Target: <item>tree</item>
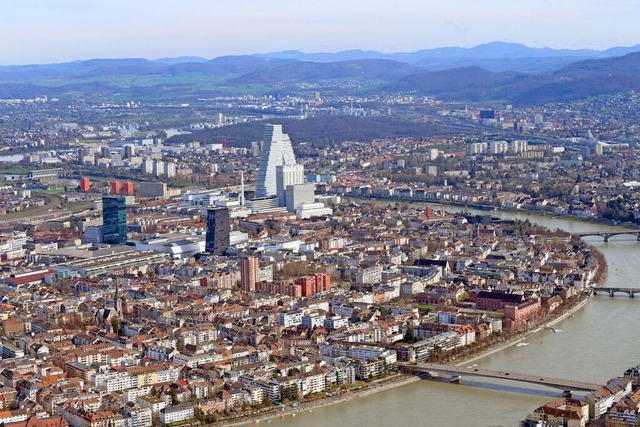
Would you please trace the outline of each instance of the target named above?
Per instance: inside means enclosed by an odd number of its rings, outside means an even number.
[[[287,375],[290,376],[299,375],[300,373],[300,369],[294,367],[289,369]]]
[[[120,334],[121,325],[120,321],[117,317],[113,317],[111,321],[112,332],[118,335]]]
[[[415,343],[417,340],[414,334],[413,329],[409,328],[408,328],[403,338],[404,341],[411,344],[411,343]]]

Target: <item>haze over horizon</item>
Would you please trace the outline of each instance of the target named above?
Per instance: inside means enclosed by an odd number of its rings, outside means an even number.
[[[615,0],[605,3],[594,0],[541,0],[514,3],[506,0],[487,2],[460,0],[433,4],[409,0],[397,0],[391,7],[387,1],[370,0],[366,4],[331,0],[315,4],[290,0],[271,0],[268,5],[257,0],[231,1],[186,0],[179,3],[166,0],[112,0],[108,2],[88,2],[81,0],[61,0],[54,2],[39,0],[4,0],[0,6],[0,35],[5,41],[0,48],[0,65],[10,65],[56,63],[97,58],[144,58],[151,59],[186,56],[213,57],[295,50],[306,52],[334,52],[353,49],[372,50],[383,52],[406,52],[439,47],[470,47],[495,41],[519,43],[532,47],[603,50],[615,46],[630,46],[640,42],[635,21],[640,12],[640,3],[630,0]]]

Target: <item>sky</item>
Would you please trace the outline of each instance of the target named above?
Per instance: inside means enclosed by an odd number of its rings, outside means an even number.
[[[219,56],[271,52],[294,49],[306,52],[333,52],[350,49],[376,50],[383,52],[397,52],[449,46],[470,47],[493,41],[515,42],[535,47],[606,49],[615,46],[628,46],[640,43],[640,27],[636,24],[640,13],[640,1],[636,0],[283,0],[0,0],[0,64],[7,65],[65,62],[95,58],[156,58],[187,56],[215,57]]]

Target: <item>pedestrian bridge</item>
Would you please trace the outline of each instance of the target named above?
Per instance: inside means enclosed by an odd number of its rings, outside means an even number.
[[[630,298],[634,298],[636,294],[640,294],[640,288],[627,288],[605,287],[597,287],[592,289],[592,295],[597,295],[598,293],[603,294],[607,294],[611,297],[614,297],[615,295],[620,293],[628,295]]]
[[[476,376],[490,378],[496,378],[527,383],[545,385],[564,390],[587,391],[592,391],[601,387],[602,385],[579,381],[555,378],[530,374],[523,374],[511,372],[496,371],[471,367],[461,367],[452,365],[431,363],[418,363],[413,365],[409,364],[401,364],[406,371],[417,373],[440,372],[444,372],[462,376]]]
[[[597,232],[599,231],[594,232],[572,233],[572,234],[581,238],[589,236],[599,236],[604,238],[604,242],[609,242],[610,238],[614,236],[623,235],[632,235],[636,236],[637,241],[640,241],[640,230],[629,230],[627,231],[605,232]]]

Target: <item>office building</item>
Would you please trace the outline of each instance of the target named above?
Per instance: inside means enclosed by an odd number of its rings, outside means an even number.
[[[296,161],[288,134],[282,133],[282,125],[266,124],[265,129],[256,185],[256,198],[263,198],[277,195],[276,172],[277,166],[284,165],[294,165]]]
[[[259,269],[259,261],[257,257],[253,256],[249,256],[240,260],[241,283],[241,288],[243,292],[255,292],[256,286],[257,281],[258,283]]]
[[[135,156],[135,146],[130,144],[123,146],[123,150],[124,158],[128,158],[129,159]]]
[[[226,249],[228,249],[230,245],[230,227],[229,212],[228,208],[216,208],[207,210],[207,223],[205,247],[205,251],[215,255],[223,255]]]
[[[126,202],[124,197],[108,197],[106,196],[102,198],[103,226],[103,242],[110,244],[125,244],[127,239],[126,232]]]
[[[300,184],[298,185],[290,185],[286,187],[286,206],[288,212],[296,212],[296,208],[301,204],[305,204],[314,203],[315,199],[315,184]]]
[[[305,183],[304,174],[304,166],[300,164],[293,164],[291,165],[280,165],[276,167],[276,190],[278,199],[278,203],[280,207],[288,206],[287,195],[286,191],[288,186],[293,186]]]
[[[138,195],[142,197],[163,197],[167,195],[167,188],[166,183],[158,182],[141,182],[137,184],[138,186]]]

